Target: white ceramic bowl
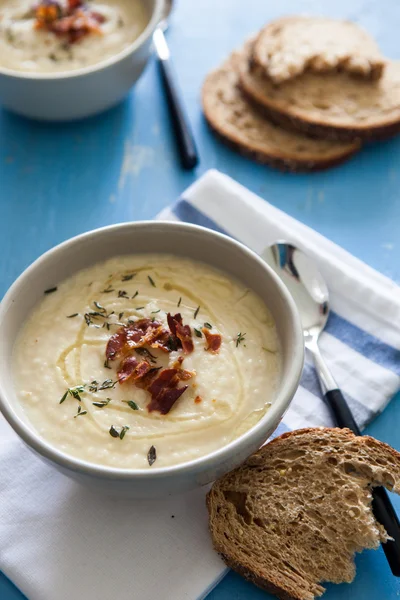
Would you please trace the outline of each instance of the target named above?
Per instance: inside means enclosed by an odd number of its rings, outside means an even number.
[[[10,424],[28,446],[64,473],[80,481],[114,493],[142,497],[181,492],[207,483],[237,466],[263,443],[277,427],[297,388],[303,364],[303,335],[297,309],[289,293],[278,277],[262,259],[243,245],[228,237],[204,228],[188,224],[168,222],[139,222],[117,225],[92,231],[69,240],[47,252],[32,264],[13,284],[0,305],[0,409]],[[232,275],[256,292],[270,309],[275,320],[281,345],[282,359],[282,373],[275,398],[270,409],[256,425],[236,440],[208,455],[180,465],[146,470],[115,468],[93,464],[65,454],[45,441],[25,419],[16,397],[13,381],[12,351],[18,331],[35,305],[43,298],[43,291],[82,269],[115,256],[150,252],[170,253],[205,262]]]
[[[164,0],[142,0],[148,9],[149,19],[148,25],[139,37],[127,48],[108,59],[91,66],[80,69],[55,73],[28,73],[6,68],[0,66],[0,103],[6,108],[25,117],[49,121],[67,121],[91,116],[112,107],[124,98],[141,74],[151,54],[152,35],[160,19]]]

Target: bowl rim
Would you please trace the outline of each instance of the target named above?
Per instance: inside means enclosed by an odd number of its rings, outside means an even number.
[[[106,59],[85,67],[68,71],[46,72],[27,72],[0,66],[0,76],[5,76],[17,79],[37,81],[46,81],[70,79],[80,77],[104,70],[121,61],[140,48],[154,32],[161,20],[165,0],[154,0],[154,7],[150,18],[145,28],[137,38],[130,44],[127,47]]]
[[[0,412],[23,441],[40,455],[63,468],[93,476],[119,481],[161,479],[171,475],[196,472],[200,466],[202,471],[216,463],[222,463],[234,452],[246,446],[249,439],[268,428],[268,424],[275,421],[279,422],[288,408],[299,383],[304,363],[304,344],[302,327],[297,307],[290,293],[279,277],[263,259],[252,250],[237,240],[226,235],[204,227],[184,222],[158,220],[141,221],[115,224],[91,230],[68,239],[44,252],[21,273],[7,291],[0,304],[0,326],[16,292],[26,279],[30,277],[40,265],[51,258],[54,260],[69,247],[80,244],[82,240],[104,235],[118,230],[129,229],[133,230],[143,227],[161,228],[166,227],[185,229],[197,234],[219,238],[223,243],[234,246],[260,265],[278,289],[282,300],[285,304],[290,321],[289,326],[292,332],[294,353],[286,378],[282,381],[272,405],[263,417],[252,427],[243,434],[226,445],[210,453],[190,461],[169,466],[148,469],[120,468],[93,463],[65,453],[50,444],[36,432],[33,425],[29,426],[17,413],[8,399],[0,379]]]

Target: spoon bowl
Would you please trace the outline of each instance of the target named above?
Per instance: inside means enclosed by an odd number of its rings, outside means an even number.
[[[303,252],[292,244],[280,241],[265,249],[262,257],[282,279],[294,298],[300,314],[306,346],[316,342],[324,329],[329,315],[329,294],[327,286],[314,261]]]

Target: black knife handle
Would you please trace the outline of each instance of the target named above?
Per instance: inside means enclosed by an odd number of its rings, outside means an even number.
[[[190,124],[177,89],[173,72],[169,59],[158,59],[159,67],[168,103],[169,109],[176,138],[182,165],[186,170],[191,170],[198,164],[199,159]]]
[[[383,525],[389,536],[393,538],[382,545],[384,552],[393,575],[400,577],[400,524],[389,497],[385,489],[381,487],[377,487],[372,490],[373,499],[372,508],[377,521]],[[338,426],[350,428],[357,435],[362,435],[347,404],[340,389],[335,389],[325,393],[325,399],[329,406]]]

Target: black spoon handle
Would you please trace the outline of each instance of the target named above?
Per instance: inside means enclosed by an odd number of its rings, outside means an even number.
[[[400,524],[389,497],[385,489],[381,487],[373,489],[372,493],[373,497],[372,508],[377,521],[383,525],[389,536],[393,538],[382,545],[385,554],[393,575],[400,577]],[[345,400],[340,389],[333,389],[325,393],[325,398],[339,427],[346,427],[350,429],[357,435],[362,435]]]
[[[187,171],[192,169],[198,164],[199,159],[190,124],[177,89],[173,72],[169,59],[162,59],[158,58],[158,63],[167,99],[171,117],[182,165]]]

